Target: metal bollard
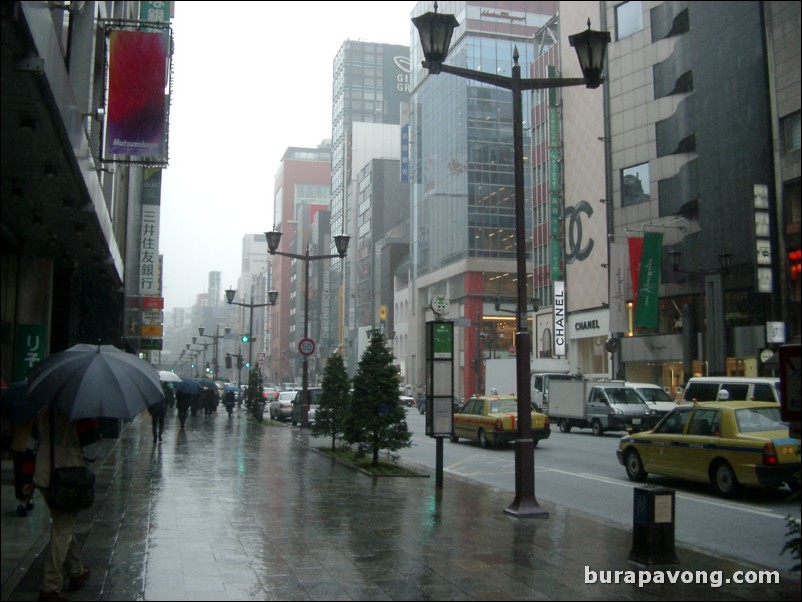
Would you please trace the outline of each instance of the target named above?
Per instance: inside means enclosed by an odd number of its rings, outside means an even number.
[[[668,488],[646,486],[634,488],[633,525],[633,544],[629,557],[630,561],[646,565],[657,564],[678,564],[679,561],[675,553],[675,531],[674,527],[675,509],[675,491]]]

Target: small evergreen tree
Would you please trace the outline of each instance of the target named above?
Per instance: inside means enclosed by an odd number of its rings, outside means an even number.
[[[246,409],[250,415],[256,417],[256,406],[257,402],[262,400],[262,390],[263,389],[261,368],[257,366],[250,371],[249,376],[248,387],[245,399],[245,403]]]
[[[400,404],[399,381],[392,354],[386,345],[383,334],[378,330],[372,330],[370,344],[362,356],[353,380],[353,391],[349,410],[346,415],[343,434],[346,441],[353,444],[361,444],[372,452],[372,465],[378,465],[378,455],[381,448],[392,451],[411,446],[411,436],[405,418],[405,410]]]
[[[348,410],[350,399],[350,385],[347,372],[341,354],[334,354],[329,359],[323,372],[322,389],[315,421],[312,427],[312,436],[331,436],[331,447],[334,452],[336,440],[343,432],[345,417]]]

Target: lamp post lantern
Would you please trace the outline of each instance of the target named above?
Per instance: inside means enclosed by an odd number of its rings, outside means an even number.
[[[248,383],[250,383],[250,375],[252,368],[252,362],[253,334],[252,330],[253,314],[254,308],[260,308],[270,306],[274,306],[277,302],[278,296],[278,292],[273,290],[268,291],[269,302],[262,304],[253,304],[233,301],[236,295],[236,290],[230,287],[225,292],[227,304],[249,308],[249,322],[247,340],[242,342],[248,342]]]
[[[293,258],[304,262],[304,319],[303,326],[304,330],[302,344],[313,351],[308,353],[303,349],[299,348],[303,356],[302,365],[302,396],[300,429],[307,429],[309,425],[308,418],[309,405],[308,390],[308,355],[314,351],[314,343],[309,344],[308,323],[309,277],[309,262],[317,260],[337,258],[343,259],[346,255],[351,236],[341,234],[334,237],[335,247],[338,254],[310,255],[308,244],[303,255],[281,251],[277,250],[282,236],[281,232],[274,230],[265,233],[269,254]]]
[[[517,293],[516,324],[516,350],[518,437],[515,448],[515,499],[505,512],[518,517],[547,517],[548,513],[537,503],[534,490],[534,445],[531,432],[530,352],[531,348],[527,317],[527,292],[525,212],[523,150],[523,112],[521,95],[523,91],[582,85],[595,89],[601,84],[606,46],[610,41],[610,33],[590,30],[590,21],[586,31],[569,37],[570,45],[576,49],[584,78],[570,78],[522,79],[517,46],[514,50],[511,77],[443,64],[447,56],[453,31],[459,24],[454,15],[437,13],[437,1],[433,11],[411,19],[418,30],[425,59],[421,64],[432,74],[447,73],[475,81],[486,83],[512,92],[513,120]]]

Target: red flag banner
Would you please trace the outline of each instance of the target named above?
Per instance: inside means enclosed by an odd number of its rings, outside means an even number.
[[[638,294],[639,272],[643,248],[643,238],[636,237],[628,238],[629,253],[630,273],[632,282],[633,300],[633,309],[637,307]]]
[[[166,103],[165,98],[168,38],[165,33],[140,31],[115,30],[110,33],[106,149],[108,153],[139,156],[161,159],[165,159]]]

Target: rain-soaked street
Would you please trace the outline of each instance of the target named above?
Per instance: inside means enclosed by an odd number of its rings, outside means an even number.
[[[513,519],[504,513],[510,495],[446,475],[442,494],[436,493],[435,478],[373,478],[329,459],[314,449],[327,444],[292,427],[249,422],[241,410],[229,418],[221,408],[213,417],[192,416],[182,431],[173,413],[169,414],[163,443],[153,446],[148,414],[139,415],[116,440],[105,440],[108,452],[98,470],[97,499],[92,509],[80,514],[77,531],[92,576],[82,590],[69,594],[72,600],[268,600],[615,599],[796,599],[800,583],[783,574],[780,585],[690,584],[654,585],[586,583],[588,571],[638,571],[627,559],[632,543],[632,533],[547,503],[548,519]],[[47,509],[39,497],[37,508],[27,519],[15,517],[10,470],[3,464],[3,600],[36,600],[42,572],[42,550],[47,542]],[[724,580],[736,572],[758,568],[677,547],[680,564],[672,570],[722,572]]]

